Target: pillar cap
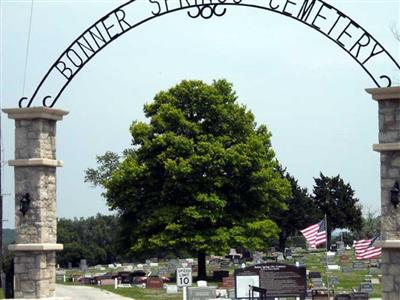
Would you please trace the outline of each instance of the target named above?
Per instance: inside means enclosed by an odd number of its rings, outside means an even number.
[[[380,144],[373,144],[373,151],[379,152],[392,151],[400,151],[400,143],[382,143]]]
[[[20,167],[30,167],[34,166],[43,167],[62,167],[64,163],[60,160],[49,159],[41,158],[32,158],[30,159],[23,159],[9,160],[8,163],[9,166]]]
[[[376,241],[375,245],[379,247],[384,248],[400,249],[400,240],[379,240],[381,241]]]
[[[27,108],[10,108],[2,109],[2,111],[8,115],[8,118],[17,120],[40,119],[45,119],[58,121],[63,119],[63,116],[67,115],[69,112],[63,110],[50,108],[46,107],[29,107]]]
[[[366,89],[367,93],[371,94],[373,99],[378,101],[381,100],[399,100],[400,102],[400,86],[393,86],[395,87],[378,88],[374,88]]]
[[[63,250],[63,244],[47,243],[37,243],[33,244],[10,244],[7,248],[11,251],[59,251]]]

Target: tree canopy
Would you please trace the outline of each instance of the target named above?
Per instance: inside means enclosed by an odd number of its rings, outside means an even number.
[[[271,239],[277,237],[279,229],[269,216],[272,210],[284,207],[284,201],[290,194],[290,185],[277,170],[278,164],[271,146],[271,134],[265,125],[257,126],[253,114],[237,102],[237,97],[230,83],[224,80],[218,80],[210,84],[199,81],[185,80],[168,90],[159,92],[152,101],[144,106],[145,116],[149,119],[148,123],[136,121],[131,125],[132,147],[125,152],[121,161],[111,173],[109,168],[100,162],[100,168],[87,170],[87,180],[105,187],[105,195],[108,205],[119,212],[125,241],[133,253],[151,253],[158,249],[186,249],[191,253],[206,254],[226,254],[230,247],[244,247],[248,249],[265,249]],[[199,277],[202,271],[199,261]]]
[[[320,173],[320,178],[314,178],[315,184],[313,191],[313,198],[316,204],[324,215],[326,213],[328,226],[327,227],[328,246],[330,243],[331,233],[338,228],[345,228],[357,231],[361,230],[362,224],[362,214],[361,207],[354,195],[354,191],[351,187],[349,183],[344,183],[343,179],[338,175],[334,177],[329,177]]]
[[[303,229],[311,224],[319,221],[322,217],[321,211],[317,207],[307,189],[299,186],[298,181],[289,173],[281,168],[281,172],[291,185],[291,196],[285,199],[286,209],[275,210],[272,215],[274,220],[280,228],[279,239],[279,249],[284,252],[287,238],[295,234],[300,230]]]

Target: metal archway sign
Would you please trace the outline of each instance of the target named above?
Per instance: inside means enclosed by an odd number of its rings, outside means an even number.
[[[357,23],[349,17],[331,5],[321,0],[170,0],[131,0],[121,5],[101,18],[75,39],[53,64],[38,85],[31,98],[24,97],[19,100],[19,107],[30,107],[34,100],[41,101],[44,107],[53,107],[64,90],[81,69],[98,53],[113,41],[130,30],[155,18],[185,9],[189,18],[201,18],[208,19],[212,17],[220,17],[225,15],[229,7],[237,6],[260,9],[280,14],[300,22],[316,30],[335,43],[350,55],[364,70],[378,87],[388,87],[392,86],[392,79],[387,70],[392,70],[400,71],[400,66],[376,39]]]

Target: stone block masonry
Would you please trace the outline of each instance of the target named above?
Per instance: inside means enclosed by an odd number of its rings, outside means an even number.
[[[400,87],[391,87],[385,88],[367,89],[367,92],[371,94],[373,99],[378,102],[379,112],[379,144],[373,145],[373,149],[380,153],[381,173],[381,211],[382,219],[381,231],[382,241],[377,245],[382,247],[382,300],[400,300],[400,206],[396,210],[390,200],[391,191],[396,181],[400,183]]]
[[[9,249],[15,252],[14,265],[15,279],[14,294],[15,298],[24,299],[53,299],[55,295],[55,279],[56,251],[62,250],[62,245],[57,243],[56,194],[56,168],[63,165],[60,161],[56,160],[56,124],[68,112],[42,107],[32,107],[34,108],[8,109],[3,110],[10,118],[15,120],[15,160],[9,161],[9,165],[14,166],[15,186],[15,208],[16,244],[10,245]],[[20,210],[20,200],[29,193],[29,207],[24,215]]]

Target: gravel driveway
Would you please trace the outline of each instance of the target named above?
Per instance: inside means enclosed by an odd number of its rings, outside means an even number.
[[[125,300],[132,299],[113,294],[103,290],[96,288],[84,286],[77,286],[59,285],[59,283],[56,287],[56,297],[69,297],[74,300]]]

